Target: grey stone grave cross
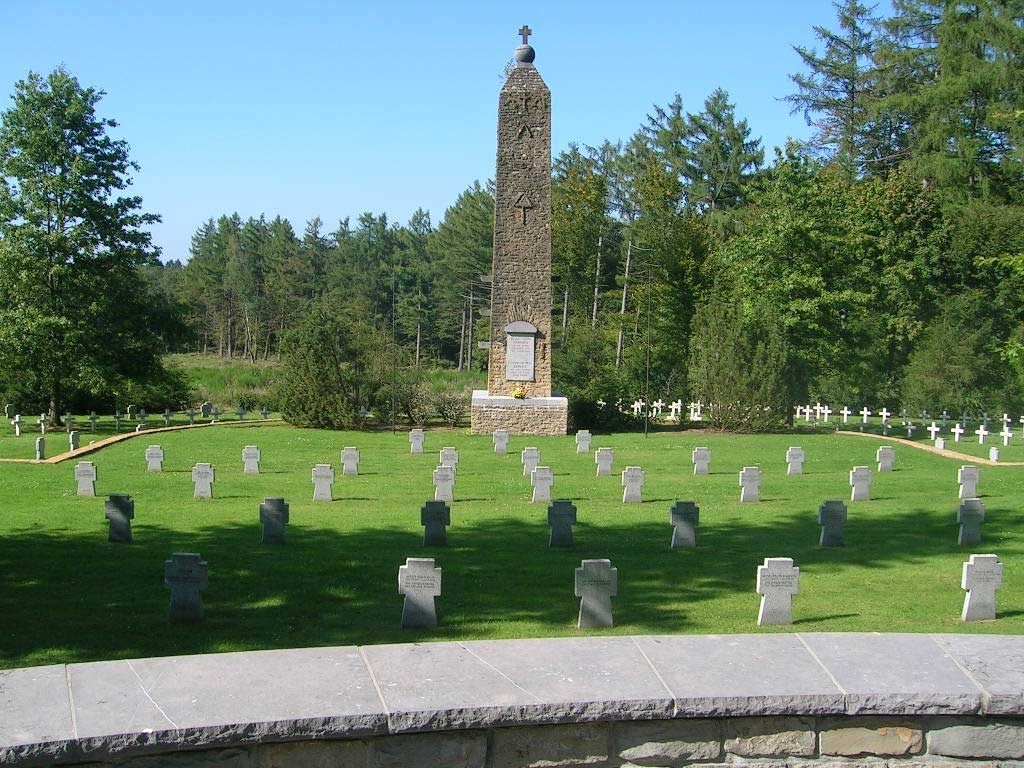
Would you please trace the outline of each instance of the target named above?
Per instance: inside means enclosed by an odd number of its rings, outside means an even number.
[[[575,437],[576,446],[577,450],[577,454],[589,454],[592,440],[592,436],[589,430],[578,430]]]
[[[966,410],[961,413],[961,422],[966,429],[969,419],[969,415]]]
[[[144,429],[148,414],[144,408],[140,408],[138,412],[138,416],[137,417],[139,423]]]
[[[580,604],[578,620],[578,629],[613,627],[611,597],[617,596],[617,568],[613,568],[609,559],[581,560],[581,566],[575,570],[575,596],[580,598]]]
[[[423,546],[447,546],[446,527],[451,524],[450,508],[444,501],[430,500],[425,503],[421,510],[421,524],[424,528]]]
[[[531,501],[535,503],[538,502],[551,502],[551,488],[553,484],[554,475],[550,467],[538,466],[532,471],[531,476],[532,494]]]
[[[97,477],[97,472],[94,462],[82,461],[76,465],[74,474],[77,484],[76,496],[84,496],[95,497],[95,484]]]
[[[908,422],[905,426],[906,431],[908,440],[913,438],[913,434],[917,427],[912,423]]]
[[[425,433],[422,428],[411,429],[409,434],[410,450],[410,454],[423,454],[424,450]]]
[[[171,423],[172,414],[169,408],[165,408],[165,410],[162,415],[165,427],[170,427]]]
[[[114,415],[115,425],[115,431],[120,431],[121,425],[122,414],[120,410],[116,410]]]
[[[979,544],[982,539],[981,527],[985,517],[985,510],[983,502],[978,498],[965,498],[957,510],[957,521],[959,525],[958,536],[958,544],[962,546]]]
[[[264,420],[268,420],[270,412],[266,406],[263,406],[260,411],[261,418]]]
[[[271,497],[266,499],[259,505],[259,517],[262,529],[261,543],[276,545],[285,543],[285,527],[289,520],[289,507],[284,498]]]
[[[623,503],[642,503],[642,490],[645,480],[645,474],[640,466],[628,466],[621,472],[621,484],[623,488]]]
[[[11,424],[14,428],[16,438],[21,436],[21,418],[20,414],[15,414],[14,418],[12,419]]]
[[[80,434],[78,430],[72,430],[68,435],[69,451],[77,451],[80,447]]]
[[[853,413],[848,407],[844,405],[843,409],[839,412],[843,417],[843,424],[848,424],[849,416],[853,414]]]
[[[944,409],[941,415],[942,420],[944,429],[948,427],[948,421],[952,416]]]
[[[805,453],[802,447],[790,447],[787,451],[786,455],[787,467],[787,475],[791,476],[803,474],[803,465],[805,458]]]
[[[398,586],[398,593],[404,596],[404,601],[401,626],[405,628],[426,627],[434,627],[438,624],[434,599],[441,595],[441,569],[435,567],[434,558],[407,558],[405,565],[399,567]]]
[[[126,415],[129,420],[135,420],[137,416],[138,411],[137,407],[133,404],[128,404],[126,411],[127,411]]]
[[[453,490],[455,482],[455,471],[453,467],[441,465],[437,467],[432,474],[432,478],[435,489],[434,499],[438,501],[452,502],[454,500],[453,495]]]
[[[212,406],[210,413],[210,418],[212,423],[217,423],[220,415],[219,409],[215,406]]]
[[[966,432],[963,428],[960,423],[956,423],[951,431],[954,436],[955,443],[959,443],[962,435]]]
[[[1003,571],[1003,567],[996,554],[972,554],[967,562],[963,564],[961,588],[967,591],[962,611],[961,618],[964,622],[973,621],[992,620],[996,619],[995,593],[1001,587]]]
[[[985,443],[985,439],[990,433],[985,424],[982,424],[975,432],[979,439],[979,445],[983,445]]]
[[[165,561],[165,585],[171,589],[169,616],[171,621],[192,623],[201,621],[203,614],[203,606],[201,593],[208,585],[208,564],[198,553],[173,553],[170,559]]]
[[[571,548],[573,544],[573,526],[577,521],[577,510],[570,500],[556,500],[548,507],[547,518],[550,529],[549,542],[549,548]]]
[[[781,625],[792,625],[792,597],[798,593],[799,579],[799,568],[794,567],[792,558],[765,558],[763,565],[757,567],[756,592],[761,598],[757,622],[758,626]]]
[[[104,504],[104,514],[109,523],[108,534],[108,541],[114,543],[132,543],[132,536],[131,521],[134,517],[134,500],[127,494],[111,494]]]
[[[819,545],[823,547],[838,547],[844,545],[843,529],[847,518],[847,508],[843,500],[825,500],[819,508],[818,522],[821,527]]]
[[[708,475],[711,458],[711,449],[707,447],[696,447],[692,453],[692,461],[694,466],[693,475]]]
[[[907,409],[903,408],[900,413],[900,415],[902,422],[902,426],[906,426],[909,421],[909,413]]]
[[[152,472],[162,472],[162,466],[164,459],[164,453],[162,447],[158,445],[149,445],[145,452],[145,456],[147,463],[147,471]]]
[[[739,474],[739,484],[741,488],[740,502],[760,502],[760,487],[762,478],[762,474],[760,468],[752,465],[751,467],[744,467]]]
[[[47,414],[41,414],[39,418],[36,423],[39,428],[42,435],[46,434],[47,425],[48,419]]]
[[[999,434],[1003,439],[1003,446],[1007,448],[1010,444],[1010,441],[1013,436],[1012,432],[1008,425],[1004,425],[1003,430]]]
[[[90,411],[90,415],[89,415],[88,419],[90,423],[90,431],[95,433],[96,429],[97,416],[95,411]]]
[[[1004,428],[1008,427],[1011,422],[1012,424],[1012,418],[1006,412],[1002,416],[1001,420]]]
[[[453,447],[443,447],[439,453],[439,465],[441,466],[450,467],[457,475],[457,470],[459,462],[459,454],[457,449]]]
[[[876,453],[877,471],[880,473],[893,471],[893,466],[895,459],[895,450],[890,446],[882,446],[877,449]]]
[[[507,455],[509,434],[507,430],[495,430],[492,434],[492,442],[495,454],[502,455]]]
[[[335,475],[333,467],[329,464],[316,464],[312,470],[311,476],[311,480],[314,485],[313,501],[332,501],[332,486],[335,479]]]
[[[190,405],[187,412],[187,416],[189,421],[189,426],[194,426],[195,417],[196,413],[193,407]]]
[[[35,457],[37,461],[45,460],[45,437],[39,436],[35,441]]]
[[[958,471],[959,499],[978,498],[977,488],[980,475],[980,471],[978,467],[974,465],[962,465]]]
[[[920,414],[920,419],[921,417],[922,421],[927,421],[931,416],[927,410],[923,410]]]
[[[74,425],[75,421],[74,416],[69,412],[64,415],[65,432],[70,433],[74,429]]]
[[[670,510],[670,522],[673,528],[671,543],[671,548],[696,548],[696,533],[699,520],[699,508],[694,501],[677,501]]]
[[[207,463],[197,463],[193,468],[191,477],[194,483],[194,498],[212,498],[213,495],[212,486],[215,479],[215,471],[211,464]]]
[[[534,447],[526,447],[521,453],[521,460],[523,467],[523,476],[530,477],[533,471],[540,463],[540,452],[538,448]]]
[[[524,46],[528,45],[528,39],[531,34],[533,34],[532,30],[527,25],[523,25],[518,32],[522,37],[522,43]]]
[[[1000,458],[1000,450],[997,446],[993,446],[989,448],[989,460],[993,462],[998,462]]]
[[[892,426],[889,422],[883,422],[882,426],[883,430],[883,435],[888,436]]]
[[[358,468],[361,456],[359,450],[355,447],[348,446],[344,448],[341,454],[341,462],[343,467],[342,474],[346,476],[358,476]]]
[[[598,448],[595,452],[595,462],[597,466],[596,476],[612,476],[612,467],[614,456],[612,448],[604,448]]]
[[[243,448],[241,456],[243,463],[243,474],[259,474],[259,466],[261,459],[261,454],[259,448],[254,445],[248,445]]]
[[[986,413],[982,413],[982,421],[983,425],[987,428],[989,425],[991,417]]]
[[[872,476],[870,468],[866,466],[855,466],[850,472],[849,482],[852,488],[851,497],[851,501],[865,501],[870,499],[870,492]]]
[[[245,420],[248,413],[247,409],[242,405],[240,405],[237,410],[236,413],[239,421]]]

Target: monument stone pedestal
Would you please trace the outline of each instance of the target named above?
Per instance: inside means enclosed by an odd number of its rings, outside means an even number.
[[[505,428],[510,434],[525,435],[566,435],[568,422],[568,399],[562,396],[517,398],[507,396],[491,395],[485,390],[473,390],[471,405],[471,421],[473,434],[491,434],[496,430]]]

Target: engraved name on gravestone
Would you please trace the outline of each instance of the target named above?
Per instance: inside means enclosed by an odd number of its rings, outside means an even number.
[[[104,503],[104,515],[109,522],[108,541],[114,543],[132,543],[132,536],[131,521],[134,517],[134,501],[131,496],[124,494],[111,494]]]
[[[243,471],[244,474],[258,474],[261,455],[259,448],[253,445],[247,445],[242,449]]]
[[[74,474],[77,482],[77,496],[95,496],[95,484],[97,477],[97,471],[93,462],[83,461],[76,465]]]
[[[800,447],[790,447],[787,451],[786,455],[787,467],[787,475],[791,476],[803,474],[803,465],[805,458],[804,450]]]
[[[613,568],[608,559],[591,559],[581,561],[581,566],[575,570],[575,596],[580,598],[578,625],[579,629],[613,627],[611,598],[617,594],[617,568]]]
[[[957,516],[957,521],[959,525],[958,538],[958,545],[972,545],[980,543],[982,539],[982,532],[981,527],[985,517],[985,508],[980,498],[968,498],[963,500],[958,509]]]
[[[194,498],[213,498],[212,487],[215,477],[214,469],[210,463],[197,463],[193,468],[191,477],[194,483]]]
[[[740,502],[760,502],[760,490],[762,474],[758,466],[753,467],[744,467],[739,474],[739,484],[741,488]]]
[[[980,471],[978,467],[973,465],[963,465],[958,471],[959,495],[960,500],[978,497],[977,488],[980,476]]]
[[[971,621],[996,620],[995,592],[1001,587],[1003,571],[1003,567],[995,554],[972,554],[967,562],[963,564],[961,586],[966,592],[961,618],[964,622]]]
[[[289,507],[284,498],[271,497],[266,499],[259,505],[259,517],[262,529],[261,543],[272,545],[285,544],[285,527],[289,520]]]
[[[693,475],[708,475],[711,458],[711,452],[710,448],[704,447],[696,447],[692,454],[692,459],[694,466]]]
[[[532,494],[531,501],[535,503],[538,502],[547,502],[551,501],[551,488],[553,484],[554,475],[550,467],[546,467],[538,466],[532,471],[531,476]]]
[[[550,528],[549,547],[554,548],[573,548],[573,526],[577,520],[577,510],[570,500],[556,500],[549,506],[547,515]]]
[[[425,435],[423,429],[418,428],[416,429],[412,429],[409,434],[410,450],[410,454],[423,454],[424,448]]]
[[[446,528],[451,523],[450,509],[444,501],[434,500],[425,503],[421,510],[421,524],[424,528],[423,546],[448,546]]]
[[[449,467],[456,471],[459,463],[459,454],[457,449],[453,447],[444,447],[439,453],[439,462],[440,466]]]
[[[628,466],[621,474],[621,484],[623,488],[623,503],[642,503],[642,491],[645,481],[645,474],[641,467],[633,466]]]
[[[174,553],[165,563],[165,585],[169,587],[171,592],[169,615],[171,621],[187,623],[194,623],[202,620],[203,608],[201,593],[208,585],[208,564],[198,553]]]
[[[342,474],[346,476],[358,476],[358,467],[360,460],[360,453],[358,449],[354,447],[345,447],[341,454],[341,462],[343,466]]]
[[[595,462],[597,466],[596,476],[612,476],[612,466],[614,458],[614,454],[612,448],[598,448],[595,453]]]
[[[439,466],[432,472],[432,480],[435,487],[434,499],[437,501],[453,502],[453,498],[455,479],[455,471],[453,467],[447,466]]]
[[[792,558],[765,558],[764,563],[757,568],[756,591],[761,597],[757,622],[758,626],[779,625],[792,625],[792,596],[798,593],[799,577],[799,568],[794,567]]]
[[[399,594],[404,596],[402,628],[433,627],[437,625],[435,598],[441,594],[441,569],[435,567],[435,561],[431,558],[407,558],[405,565],[399,567],[398,588]]]
[[[839,547],[844,545],[843,529],[847,518],[847,508],[843,500],[825,500],[819,508],[818,522],[821,527],[819,545],[823,547]]]
[[[496,454],[503,455],[507,454],[508,446],[509,434],[507,430],[495,430],[492,434],[492,442],[494,446],[494,450]]]
[[[876,454],[877,469],[879,473],[886,472],[892,472],[895,459],[895,450],[890,446],[882,446],[877,449]]]
[[[314,485],[313,501],[326,501],[330,502],[332,499],[332,486],[335,479],[335,474],[332,466],[328,464],[316,464],[312,470],[311,479]]]
[[[589,430],[577,430],[575,441],[576,439],[577,454],[584,454],[589,453],[592,441],[592,436]]]
[[[850,471],[849,482],[852,488],[851,495],[851,501],[865,501],[870,499],[870,491],[872,478],[872,474],[870,468],[865,466],[857,466]]]
[[[677,501],[670,510],[670,522],[673,528],[671,543],[671,548],[696,548],[696,533],[699,520],[699,508],[694,501]]]
[[[162,447],[158,445],[149,445],[145,452],[145,456],[147,463],[147,471],[152,472],[162,472],[162,467],[164,459],[164,453]]]
[[[521,453],[521,461],[523,465],[523,476],[530,477],[533,471],[540,464],[540,452],[538,448],[534,447],[526,447]]]

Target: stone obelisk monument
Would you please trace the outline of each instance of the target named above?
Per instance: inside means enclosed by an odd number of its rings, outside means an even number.
[[[498,114],[494,244],[492,270],[491,332],[487,390],[473,392],[471,414],[473,434],[488,434],[499,428],[514,434],[566,434],[568,407],[567,399],[551,395],[551,99],[549,90],[534,65],[535,51],[527,42],[532,31],[525,25],[519,31],[523,42],[515,51],[516,64],[500,93]]]

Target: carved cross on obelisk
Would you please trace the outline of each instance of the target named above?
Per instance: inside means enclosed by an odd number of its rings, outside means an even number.
[[[522,37],[522,45],[528,45],[529,41],[529,37],[532,33],[532,31],[528,25],[523,25],[518,32]]]

